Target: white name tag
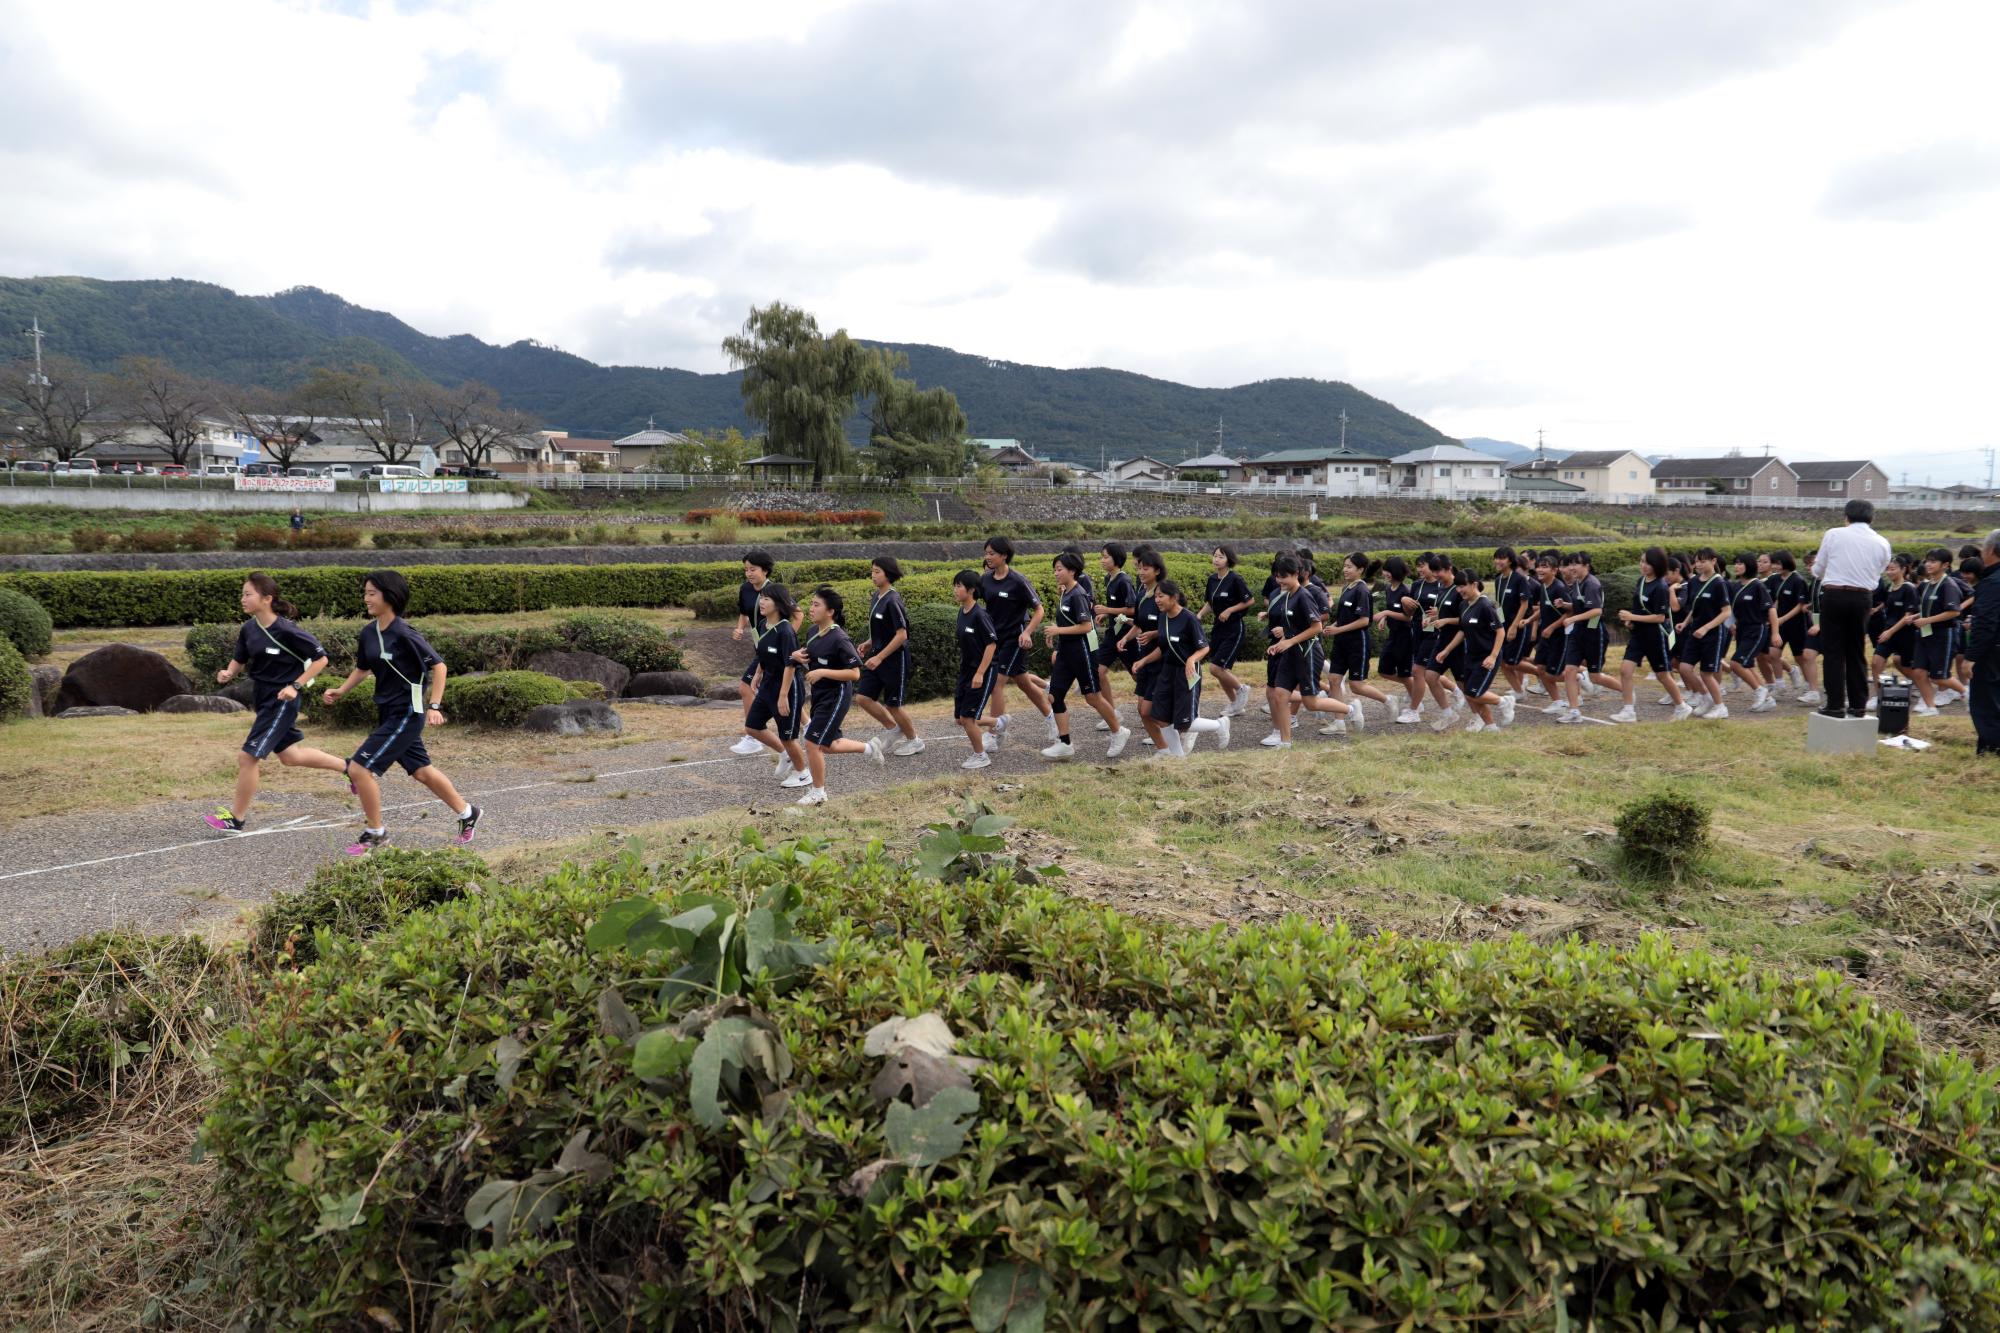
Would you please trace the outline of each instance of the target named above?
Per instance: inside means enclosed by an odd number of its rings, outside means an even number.
[[[277,646],[273,645],[267,647],[264,651],[269,655],[278,655],[280,650]]]

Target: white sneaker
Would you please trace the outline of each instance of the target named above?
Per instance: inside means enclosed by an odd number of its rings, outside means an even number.
[[[1940,715],[1938,708],[1918,701],[1912,707],[1912,713],[1917,716],[1931,717]]]
[[[1794,701],[1801,706],[1814,706],[1823,702],[1823,697],[1818,690],[1809,690]]]
[[[1765,711],[1764,704],[1773,702],[1769,686],[1758,686],[1753,694],[1752,703],[1752,711]]]
[[[864,753],[867,758],[879,766],[884,766],[886,762],[886,752],[880,738],[867,741]]]
[[[1959,702],[1963,696],[1954,689],[1940,689],[1935,696],[1936,706],[1940,708]]]
[[[795,772],[788,776],[779,784],[781,787],[795,789],[801,787],[809,786],[811,781],[809,774]]]
[[[1334,721],[1320,728],[1318,733],[1323,736],[1346,735],[1348,730],[1346,721],[1343,719]]]
[[[1261,740],[1260,744],[1265,747],[1278,748],[1287,744],[1276,730],[1274,730]]]
[[[730,753],[743,756],[751,756],[762,752],[766,749],[760,742],[745,734],[730,749]]]
[[[782,756],[777,762],[774,768],[774,776],[781,780],[795,773],[795,769],[789,756]]]
[[[1684,702],[1675,708],[1670,720],[1674,722],[1680,722],[1689,719],[1694,713],[1692,706]]]
[[[1547,696],[1547,691],[1538,678],[1528,677],[1524,682],[1523,688],[1526,693]]]
[[[1421,721],[1421,714],[1416,709],[1405,709],[1393,718],[1393,724],[1404,725],[1414,725]]]
[[[1218,720],[1219,725],[1216,734],[1217,749],[1226,750],[1230,744],[1232,737],[1232,725],[1228,714],[1224,714]]]
[[[902,738],[900,728],[896,727],[889,727],[880,731],[876,738],[880,745],[885,749]]]
[[[1800,668],[1794,667],[1789,671],[1788,679],[1792,689],[1797,690],[1805,689],[1806,681]]]
[[[1469,711],[1469,703],[1462,691],[1455,691],[1451,697],[1451,707],[1453,711],[1461,714]]]
[[[1357,697],[1353,702],[1346,720],[1351,723],[1357,732],[1365,730],[1367,723],[1364,702]]]
[[[1560,715],[1568,711],[1568,704],[1562,700],[1558,699],[1539,710],[1546,715]]]
[[[919,737],[904,740],[894,747],[891,753],[898,757],[909,757],[923,752],[926,747],[925,741]]]
[[[1725,704],[1718,703],[1703,715],[1704,720],[1716,721],[1725,720],[1730,716],[1728,708]]]
[[[1293,742],[1289,741],[1278,741],[1274,748],[1281,750],[1288,750],[1293,748]]]
[[[1101,717],[1095,722],[1095,730],[1102,732],[1108,732],[1110,729],[1110,723]]]
[[[1235,715],[1240,715],[1247,711],[1248,705],[1252,692],[1251,686],[1244,684],[1239,686],[1236,698],[1233,702]]]
[[[1465,726],[1465,732],[1469,734],[1478,733],[1488,729],[1488,724],[1476,716]]]
[[[960,768],[967,770],[974,770],[989,767],[992,761],[990,755],[985,753],[974,753],[961,763]]]
[[[990,733],[993,738],[997,739],[1004,734],[1010,722],[1011,714],[1002,714],[995,719],[995,723]]]
[[[1432,721],[1431,727],[1434,732],[1442,733],[1450,729],[1456,720],[1456,713],[1448,711]]]
[[[1118,732],[1113,733],[1107,746],[1106,753],[1106,758],[1116,758],[1122,753],[1132,733],[1130,728],[1121,728]]]
[[[1635,708],[1631,705],[1627,705],[1611,715],[1608,720],[1615,723],[1636,723],[1638,719]]]
[[[1264,701],[1259,704],[1259,713],[1266,715],[1270,715],[1271,708],[1267,697]]]
[[[1778,707],[1778,701],[1774,698],[1766,695],[1753,702],[1749,711],[1756,713],[1772,711]]]
[[[1585,695],[1593,697],[1600,693],[1601,687],[1593,680],[1586,676],[1580,682],[1580,688]]]
[[[1671,706],[1674,702],[1672,696],[1663,694],[1657,701],[1658,706]]]
[[[1201,733],[1190,731],[1182,735],[1182,758],[1191,755],[1196,746]],[[1162,754],[1170,751],[1163,750]]]
[[[1060,726],[1052,713],[1045,715],[1045,729],[1048,740],[1052,742],[1058,741],[1061,735]]]
[[[795,802],[800,806],[816,806],[825,804],[828,798],[824,788],[812,787]]]
[[[1073,758],[1075,754],[1075,748],[1073,744],[1062,743],[1060,740],[1040,751],[1041,757],[1050,760],[1064,760]]]
[[[1516,696],[1511,693],[1502,697],[1501,704],[1500,725],[1504,727],[1512,726],[1515,720],[1516,706]]]
[[[1568,725],[1579,724],[1584,720],[1580,709],[1568,709],[1556,718],[1557,723],[1561,725]]]
[[[1871,697],[1867,702],[1865,706],[1865,711],[1871,713],[1878,711],[1879,698]]]

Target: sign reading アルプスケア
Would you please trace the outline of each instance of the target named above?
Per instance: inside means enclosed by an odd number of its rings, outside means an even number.
[[[299,477],[266,475],[248,476],[238,474],[234,479],[234,490],[241,491],[319,492],[333,492],[337,489],[334,479],[323,477]]]
[[[385,478],[376,478],[378,490],[384,493],[466,493],[469,489],[468,481],[463,478],[442,478],[436,477],[414,478]]]

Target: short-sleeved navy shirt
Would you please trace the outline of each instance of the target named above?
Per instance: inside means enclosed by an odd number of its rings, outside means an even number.
[[[1199,617],[1192,611],[1184,607],[1170,619],[1163,618],[1159,638],[1153,646],[1162,650],[1162,664],[1171,664],[1184,674],[1188,658],[1208,644]]]
[[[1428,578],[1419,582],[1415,596],[1419,604],[1419,611],[1416,623],[1416,633],[1421,638],[1434,638],[1437,633],[1436,627],[1426,628],[1423,622],[1428,617],[1437,612],[1446,590],[1443,584]]]
[[[1121,569],[1109,575],[1103,601],[1104,605],[1128,609],[1132,607],[1136,599],[1136,588],[1131,576]]]
[[[746,578],[739,587],[738,596],[739,615],[747,618],[752,625],[756,623],[758,616],[758,601],[761,594],[760,589],[752,585]],[[767,579],[766,587],[770,586]]]
[[[377,621],[366,624],[359,633],[355,661],[355,669],[372,671],[375,679],[375,697],[379,715],[386,718],[423,710],[423,702],[413,706],[412,687],[427,688],[426,678],[430,670],[441,662],[441,658],[422,636],[399,616],[384,630]]]
[[[804,645],[808,660],[802,671],[825,669],[841,670],[860,667],[862,660],[847,633],[838,626],[830,626],[823,630],[810,631]],[[830,702],[854,682],[822,679],[812,683],[810,689],[813,705],[816,710],[825,702]]]
[[[1371,617],[1373,613],[1373,587],[1364,581],[1358,581],[1343,589],[1334,613],[1334,625],[1342,626]]]
[[[1769,588],[1763,579],[1753,578],[1744,581],[1734,590],[1731,603],[1739,633],[1751,629],[1765,621],[1771,605]]]
[[[1604,604],[1604,597],[1601,583],[1594,575],[1586,574],[1577,584],[1568,589],[1567,596],[1571,604],[1566,615],[1575,616],[1594,610],[1601,610]],[[1596,621],[1586,620],[1573,622],[1569,627],[1569,632],[1594,632],[1601,627],[1601,618]]]
[[[306,666],[324,654],[324,650],[315,637],[285,617],[276,617],[268,628],[252,619],[241,627],[232,656],[234,661],[242,663],[255,688],[255,697],[260,708],[286,686],[294,684],[304,672]]]
[[[1293,638],[1308,631],[1315,621],[1324,621],[1324,610],[1310,584],[1303,584],[1294,592],[1288,593],[1280,588],[1274,608],[1277,614],[1273,630],[1274,638]]]
[[[1776,609],[1781,616],[1791,612],[1807,601],[1810,595],[1810,589],[1806,579],[1795,572],[1788,572],[1778,584],[1776,598]]]
[[[1402,619],[1392,618],[1384,621],[1390,641],[1398,644],[1408,641],[1412,634],[1412,622],[1407,618],[1410,610],[1402,604],[1405,598],[1412,595],[1407,584],[1392,583],[1385,589],[1385,609],[1395,612]]]
[[[978,667],[987,647],[996,643],[998,637],[991,618],[983,607],[976,603],[968,610],[961,610],[957,615],[955,636],[959,647],[961,677],[968,678]]]
[[[1056,625],[1061,628],[1094,624],[1093,601],[1091,594],[1078,583],[1060,595],[1055,611]],[[1055,640],[1057,652],[1075,653],[1088,651],[1088,635],[1062,635]]]
[[[1907,615],[1916,612],[1918,601],[1917,589],[1914,584],[1907,580],[1899,584],[1887,587],[1883,599],[1883,626],[1885,630]]]
[[[1032,584],[1017,571],[1010,568],[1004,577],[997,578],[989,571],[980,575],[980,599],[984,604],[997,634],[1007,642],[1017,638],[1033,607],[1041,605],[1039,596]]]
[[[881,655],[885,647],[898,631],[908,631],[907,612],[897,591],[893,587],[872,598],[869,615],[869,640],[873,655]],[[907,637],[905,643],[895,651],[900,653],[908,651]],[[889,654],[883,665],[895,660],[895,654]]]
[[[1463,651],[1468,662],[1483,664],[1484,660],[1492,651],[1502,626],[1499,609],[1490,598],[1481,595],[1464,608],[1460,618],[1459,630],[1464,636]]]
[[[1714,620],[1728,603],[1729,590],[1726,582],[1719,574],[1705,578],[1698,575],[1683,585],[1683,604],[1688,610],[1683,623],[1690,634]]]
[[[1222,575],[1210,574],[1206,581],[1204,602],[1218,614],[1224,609],[1240,605],[1250,600],[1250,593],[1246,582],[1236,570],[1232,569]],[[1232,617],[1227,621],[1217,621],[1218,625],[1240,624],[1240,617]]]
[[[759,697],[773,701],[777,698],[784,671],[792,654],[799,646],[796,633],[789,619],[782,619],[759,635],[756,651],[756,659],[760,672],[757,689]]]
[[[1927,617],[1961,609],[1963,599],[1956,578],[1946,574],[1934,582],[1924,584],[1920,589],[1918,612],[1920,616]],[[1932,626],[1933,630],[1949,623],[1943,621],[1940,626]]]
[[[1141,633],[1156,631],[1159,625],[1160,616],[1154,594],[1142,586],[1138,591],[1136,604],[1132,616],[1135,628]],[[1139,644],[1135,642],[1133,646],[1133,658],[1143,656],[1155,647],[1156,643]]]
[[[1524,572],[1517,568],[1511,570],[1499,588],[1500,596],[1499,607],[1504,625],[1513,623],[1523,605],[1534,601],[1536,587],[1535,582]]]

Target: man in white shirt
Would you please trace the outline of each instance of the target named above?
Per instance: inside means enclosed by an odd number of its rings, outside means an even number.
[[[1826,530],[1811,570],[1821,585],[1820,636],[1826,698],[1819,712],[1832,717],[1864,718],[1869,685],[1864,636],[1873,593],[1893,552],[1889,542],[1872,528],[1873,504],[1865,500],[1850,500],[1845,507],[1846,527]]]

